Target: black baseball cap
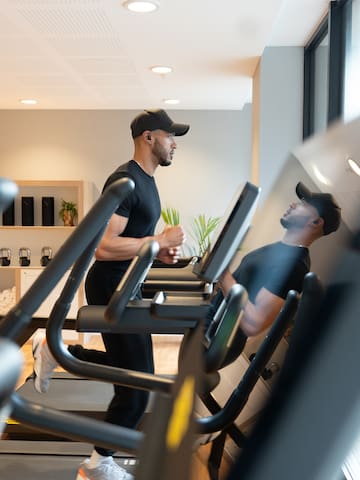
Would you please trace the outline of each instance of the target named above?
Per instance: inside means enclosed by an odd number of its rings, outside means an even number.
[[[164,110],[160,109],[154,110],[145,110],[137,116],[134,119],[131,123],[131,129],[132,137],[135,138],[141,135],[144,131],[149,130],[149,131],[158,130],[162,130],[167,132],[172,133],[176,136],[180,136],[185,135],[188,131],[190,127],[189,125],[177,123],[173,122],[172,120]]]
[[[300,181],[296,186],[296,193],[298,197],[316,208],[320,216],[324,221],[323,231],[325,236],[331,233],[338,229],[341,221],[341,209],[332,195],[328,193],[316,193],[312,192]]]

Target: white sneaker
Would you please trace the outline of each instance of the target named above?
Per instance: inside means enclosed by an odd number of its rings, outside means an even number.
[[[45,335],[39,332],[34,335],[32,342],[32,349],[34,361],[34,386],[36,390],[40,393],[45,393],[49,390],[49,385],[53,370],[58,366],[57,362],[52,355],[47,345]]]
[[[97,467],[93,468],[89,468],[89,464],[90,460],[88,459],[85,460],[80,464],[76,480],[134,480],[134,476],[129,473],[124,469],[117,464],[111,456],[99,463]]]

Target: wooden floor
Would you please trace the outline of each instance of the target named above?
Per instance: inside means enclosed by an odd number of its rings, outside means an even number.
[[[154,345],[155,369],[158,374],[174,374],[177,370],[177,359],[179,342],[175,341],[163,341],[159,342],[155,338]],[[207,460],[209,453],[209,444],[199,448],[193,456],[192,476],[190,480],[208,480],[209,476],[207,470]],[[19,383],[20,386],[33,371],[33,361],[30,341],[21,348],[24,356],[24,368]],[[225,480],[230,467],[231,467],[230,459],[225,455],[222,461],[219,480]],[[97,335],[90,338],[88,344],[92,348],[102,349],[101,337]]]

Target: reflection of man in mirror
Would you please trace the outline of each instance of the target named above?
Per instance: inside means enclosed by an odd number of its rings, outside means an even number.
[[[285,234],[280,241],[263,246],[247,254],[242,260],[238,268],[232,274],[227,269],[218,281],[222,292],[218,292],[213,301],[214,309],[219,305],[223,297],[236,282],[242,285],[247,289],[249,298],[241,322],[237,340],[245,342],[247,337],[257,335],[267,329],[275,320],[284,303],[288,291],[293,289],[301,293],[304,276],[310,271],[310,262],[309,247],[317,239],[336,231],[339,227],[341,219],[341,210],[332,195],[328,193],[314,193],[308,190],[303,183],[299,182],[296,187],[296,193],[300,201],[291,204],[280,220],[281,225],[285,228]]]

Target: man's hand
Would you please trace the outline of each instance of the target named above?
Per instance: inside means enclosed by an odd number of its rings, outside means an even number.
[[[159,240],[160,248],[166,248],[170,249],[174,247],[178,247],[182,245],[185,241],[186,237],[185,236],[185,231],[181,225],[172,226],[166,225],[162,232],[159,236]]]
[[[169,264],[173,264],[177,263],[177,262],[180,257],[180,247],[174,247],[169,249],[165,248],[164,248],[160,250],[157,256],[158,259],[164,263]]]
[[[184,228],[180,225],[172,226],[166,225],[161,233],[154,238],[159,242],[160,248],[157,258],[164,263],[169,264],[176,264],[180,256],[181,251],[180,246],[184,243],[186,238]]]

